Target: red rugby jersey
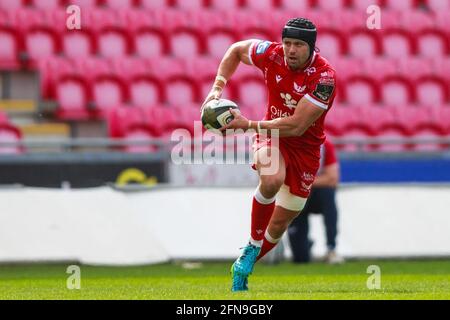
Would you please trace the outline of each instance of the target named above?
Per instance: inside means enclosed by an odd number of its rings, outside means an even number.
[[[280,142],[290,148],[315,147],[318,153],[322,144],[325,140],[324,127],[325,116],[332,106],[336,92],[336,73],[333,67],[319,53],[314,52],[311,60],[304,68],[294,71],[289,68],[285,61],[283,47],[281,43],[259,40],[255,40],[251,46],[249,54],[252,64],[259,68],[263,72],[264,78],[268,91],[268,100],[267,111],[264,120],[270,120],[282,117],[291,116],[294,112],[298,101],[304,97],[318,107],[325,110],[321,117],[307,129],[303,135],[298,137],[284,137],[280,138]]]

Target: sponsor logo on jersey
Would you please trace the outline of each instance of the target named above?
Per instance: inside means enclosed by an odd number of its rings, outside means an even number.
[[[298,101],[294,100],[291,95],[292,94],[286,93],[280,93],[280,95],[284,101],[284,106],[285,106],[292,110],[296,108]]]
[[[271,119],[275,119],[279,118],[288,117],[291,115],[290,113],[286,111],[284,112],[276,107],[272,105],[270,108],[271,115]]]
[[[280,75],[276,75],[276,82],[278,83],[283,79]]]
[[[296,92],[297,93],[304,93],[302,92],[306,89],[306,85],[300,86],[296,83],[294,81],[294,89]]]
[[[310,182],[312,183],[314,181],[315,177],[312,173],[304,172],[302,174],[302,180],[307,181],[305,182]]]
[[[256,52],[257,55],[262,54],[267,50],[270,45],[270,42],[268,41],[265,41],[261,42],[257,45]]]
[[[309,75],[313,74],[314,73],[317,71],[315,67],[309,67],[303,72],[305,72]]]

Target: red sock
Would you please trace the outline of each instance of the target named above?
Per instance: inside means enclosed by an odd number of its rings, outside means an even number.
[[[275,198],[267,199],[260,193],[258,188],[253,199],[251,217],[251,236],[252,240],[256,241],[260,241],[264,239],[264,235],[266,230],[275,207]]]
[[[263,257],[271,250],[276,246],[280,239],[274,239],[270,236],[268,232],[266,231],[261,249],[261,250],[257,258],[257,260],[261,259]]]

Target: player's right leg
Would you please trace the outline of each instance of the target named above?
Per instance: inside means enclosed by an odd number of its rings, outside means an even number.
[[[243,249],[242,253],[232,266],[231,271],[233,280],[232,291],[240,291],[247,290],[248,275],[252,272],[256,259],[260,252],[266,228],[267,228],[275,206],[275,196],[283,183],[286,172],[286,165],[281,155],[277,149],[270,150],[270,146],[265,146],[255,152],[254,158],[254,162],[260,176],[260,182],[253,198],[251,225],[251,236],[249,242]]]

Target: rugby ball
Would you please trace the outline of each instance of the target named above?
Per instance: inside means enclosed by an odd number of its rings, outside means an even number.
[[[202,109],[201,118],[203,125],[206,129],[219,129],[227,124],[233,120],[234,118],[229,109],[231,108],[236,110],[240,112],[237,104],[231,100],[223,99],[215,99],[208,102]]]

